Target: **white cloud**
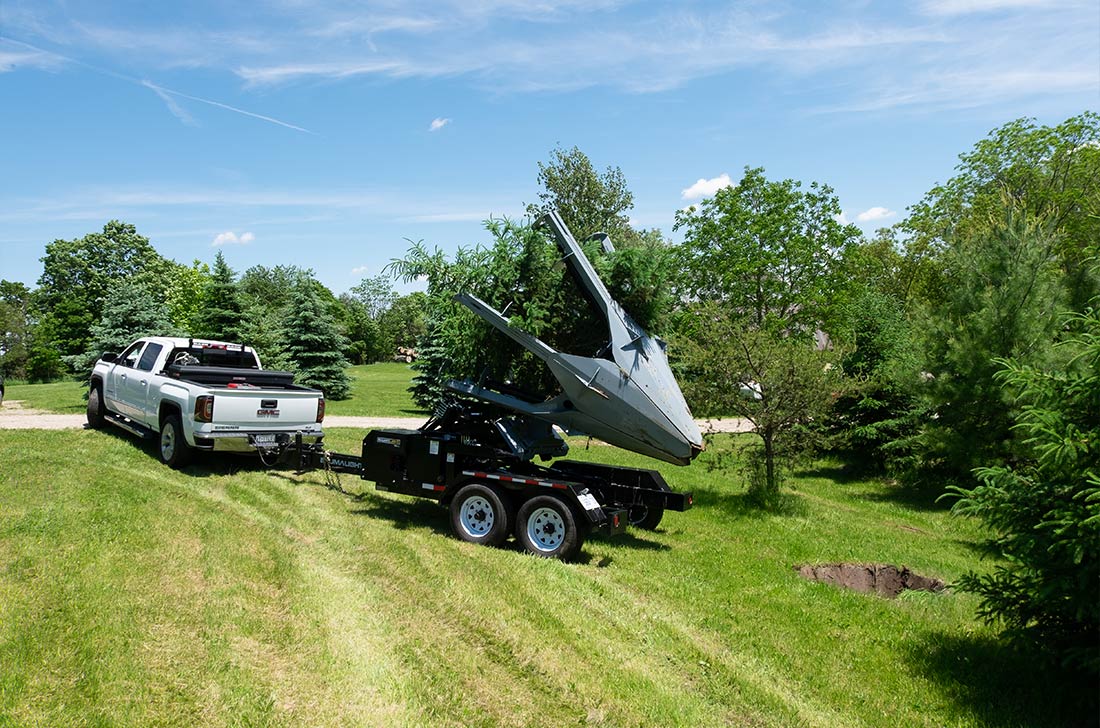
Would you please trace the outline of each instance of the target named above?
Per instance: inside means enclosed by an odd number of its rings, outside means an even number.
[[[225,245],[246,245],[254,241],[255,237],[252,232],[245,232],[238,236],[234,231],[226,231],[216,235],[211,245],[213,247],[217,247]]]
[[[1039,6],[1044,4],[1045,0],[926,0],[922,4],[922,8],[925,13],[932,15],[957,15],[1000,10]]]
[[[844,211],[842,211],[834,216],[834,219],[842,225],[847,225],[851,223]]]
[[[369,266],[363,265],[351,269],[351,273],[355,275],[361,275],[367,273],[369,270]]]
[[[435,118],[431,123],[429,129],[430,132],[434,132],[440,130],[451,122],[451,118],[443,118]]]
[[[687,200],[701,199],[711,197],[719,190],[724,188],[733,186],[730,178],[728,174],[724,173],[717,177],[709,179],[700,178],[693,184],[687,188],[683,189],[681,193],[682,199]]]
[[[880,206],[874,206],[858,214],[856,218],[858,222],[866,222],[886,219],[895,216],[896,212]]]

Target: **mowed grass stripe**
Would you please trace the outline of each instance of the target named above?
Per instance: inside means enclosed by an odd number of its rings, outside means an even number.
[[[709,470],[713,452],[689,468],[661,467],[674,488],[696,491],[698,507],[686,514],[669,513],[658,532],[589,541],[580,564],[562,564],[528,557],[513,546],[486,550],[450,538],[446,511],[431,502],[374,492],[369,484],[343,475],[344,488],[367,492],[359,500],[326,489],[320,473],[267,472],[250,460],[206,457],[183,474],[170,470],[134,439],[111,432],[0,432],[0,725],[550,725],[1058,725],[1068,722],[1055,685],[1035,667],[991,649],[990,631],[973,619],[974,599],[961,594],[908,595],[891,602],[803,581],[791,567],[804,561],[891,561],[951,580],[976,563],[977,526],[939,510],[910,508],[887,484],[832,478],[828,462],[792,478],[792,507],[785,515],[759,515],[745,507],[735,469]],[[611,448],[584,449],[582,441],[573,456],[652,468],[652,462]],[[332,431],[333,448],[354,453],[363,432]]]

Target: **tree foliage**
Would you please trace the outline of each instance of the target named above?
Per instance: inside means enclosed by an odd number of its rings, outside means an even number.
[[[755,326],[750,319],[730,315],[729,308],[719,302],[709,301],[694,305],[678,316],[676,344],[685,395],[697,416],[737,416],[749,420],[761,442],[759,449],[750,451],[749,496],[763,507],[777,506],[785,467],[797,456],[812,451],[818,429],[841,382],[834,352],[817,350],[810,335],[785,335],[774,330]]]
[[[540,227],[506,220],[489,220],[485,225],[494,240],[491,247],[460,248],[452,260],[417,243],[392,268],[404,280],[427,277],[426,329],[415,368],[419,373],[414,382],[413,395],[422,406],[435,407],[444,395],[443,384],[449,379],[480,380],[483,376],[524,389],[540,397],[556,392],[559,386],[544,364],[453,300],[455,293],[472,293],[504,313],[512,325],[538,337],[558,350],[593,357],[607,342],[610,333],[560,261],[560,251]],[[659,299],[668,297],[669,274],[658,273],[654,265],[666,265],[667,257],[655,261],[619,248],[605,254],[594,242],[585,249],[599,271],[613,271],[604,278],[609,291],[644,328],[651,328]]]
[[[677,214],[677,227],[685,230],[680,296],[694,303],[676,320],[676,355],[689,404],[696,413],[718,415],[734,413],[751,420],[762,443],[753,458],[760,468],[751,475],[752,494],[766,505],[774,502],[779,492],[783,462],[809,441],[803,428],[810,422],[820,423],[839,381],[830,352],[821,351],[819,330],[833,315],[837,291],[844,290],[837,265],[859,234],[856,228],[838,223],[839,204],[830,187],[813,182],[806,191],[798,181],[767,181],[762,169],[749,169],[736,187],[722,189],[699,205]]]
[[[1100,315],[1092,311],[1076,318],[1073,328],[1082,332],[1060,346],[1070,354],[1067,366],[1052,369],[1029,365],[1015,359],[999,360],[995,379],[1021,407],[1016,426],[1026,455],[1013,465],[998,465],[977,469],[978,485],[970,489],[953,489],[960,498],[953,511],[981,518],[993,533],[989,545],[1008,561],[988,575],[968,574],[959,586],[982,596],[980,614],[988,620],[1003,622],[1010,638],[1045,649],[1071,667],[1100,678]]]
[[[628,188],[624,175],[618,167],[608,167],[602,175],[597,172],[588,156],[577,147],[567,150],[557,148],[552,151],[550,161],[546,163],[539,162],[538,182],[545,190],[539,193],[540,205],[528,205],[527,213],[533,220],[550,209],[556,210],[577,239],[582,240],[596,233],[603,232],[619,243],[629,243],[635,236],[626,213],[633,207],[633,195]]]
[[[119,353],[135,340],[143,336],[174,335],[180,333],[173,327],[165,307],[141,284],[132,281],[120,284],[113,289],[105,305],[101,319],[92,325],[89,348],[82,354],[69,358],[70,367],[78,373],[88,375],[98,358],[105,352]]]
[[[914,440],[912,472],[926,480],[966,482],[973,468],[1012,459],[1014,445],[1011,435],[1014,413],[1012,404],[994,380],[998,359],[1011,358],[1027,366],[1048,364],[1065,307],[1057,254],[1058,237],[1046,221],[1018,209],[1012,201],[1006,199],[1004,208],[982,228],[973,228],[966,238],[952,242],[944,257],[944,297],[927,305],[919,315],[925,371],[931,373],[924,392],[933,415]]]
[[[1053,127],[1036,124],[1034,120],[1018,119],[992,131],[987,138],[979,141],[971,151],[961,155],[956,175],[945,184],[936,186],[912,208],[902,227],[911,237],[909,245],[914,257],[949,248],[956,241],[979,235],[991,216],[997,216],[1007,196],[1014,208],[1047,221],[1058,240],[1056,251],[1071,309],[1081,312],[1100,291],[1100,275],[1090,261],[1097,255],[1100,238],[1100,114],[1086,112]]]
[[[0,280],[0,375],[12,378],[25,378],[28,358],[29,337],[31,324],[30,311],[31,292],[23,283]]]
[[[839,223],[837,219],[841,207],[831,187],[814,182],[804,191],[800,182],[791,180],[769,181],[761,168],[748,168],[737,186],[724,188],[698,205],[677,213],[676,228],[684,230],[681,292],[694,300],[726,302],[760,328],[777,319],[788,326],[819,327],[826,319],[837,291],[843,290],[845,282],[836,274],[842,252],[860,237],[856,227]]]
[[[79,239],[54,241],[46,246],[42,272],[35,295],[38,306],[50,320],[42,332],[49,331],[52,343],[62,355],[82,355],[90,342],[90,326],[101,318],[104,306],[115,287],[126,281],[135,281],[163,301],[164,279],[169,267],[145,237],[138,234],[134,226],[113,219],[105,225],[102,232],[91,233]]]
[[[297,383],[322,390],[327,398],[337,400],[346,399],[350,392],[350,380],[345,371],[348,364],[342,353],[346,347],[346,339],[340,332],[337,322],[318,294],[311,278],[302,278],[293,288],[287,308],[285,328],[282,333],[283,350],[293,366]]]
[[[215,340],[232,341],[238,340],[242,323],[243,311],[236,275],[226,262],[223,254],[220,250],[216,255],[213,268],[203,290],[203,308],[195,322],[194,336]]]

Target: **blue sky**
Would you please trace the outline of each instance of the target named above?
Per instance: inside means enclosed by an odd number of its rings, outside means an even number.
[[[150,3],[72,0],[0,0],[0,277],[34,284],[46,242],[83,236],[115,217],[134,224],[166,257],[211,261],[219,249],[235,269],[283,263],[312,268],[338,294],[403,253],[411,238],[449,250],[487,240],[480,221],[491,215],[517,216],[538,196],[537,167],[555,146],[580,147],[598,167],[619,166],[635,195],[634,224],[671,232],[674,213],[729,179],[736,182],[745,166],[764,166],[769,177],[823,181],[836,189],[847,218],[869,231],[896,222],[932,185],[949,177],[959,155],[997,126],[1024,115],[1051,125],[1100,104],[1100,2],[1019,0],[632,2],[625,0],[404,0]]]

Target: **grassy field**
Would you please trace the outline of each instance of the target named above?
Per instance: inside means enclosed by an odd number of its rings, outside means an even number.
[[[407,390],[413,374],[408,365],[403,363],[379,363],[352,367],[347,370],[352,382],[352,396],[348,400],[327,402],[327,413],[335,415],[353,415],[383,417],[415,417],[426,413],[415,406]],[[85,392],[88,384],[84,381],[63,381],[45,384],[8,383],[4,400],[22,400],[24,407],[65,414],[85,412]]]
[[[378,363],[351,367],[347,371],[352,381],[351,398],[344,400],[327,402],[328,414],[385,417],[412,417],[428,414],[423,410],[417,408],[407,390],[414,373],[406,363]]]
[[[808,562],[890,562],[951,581],[978,560],[976,524],[909,501],[883,483],[845,479],[827,463],[792,478],[790,507],[785,515],[763,515],[746,507],[736,475],[707,469],[709,453],[689,468],[661,467],[674,487],[696,491],[696,509],[668,515],[658,532],[588,542],[580,563],[566,564],[527,557],[512,546],[488,550],[449,537],[445,510],[430,502],[369,491],[357,498],[325,488],[322,475],[260,470],[254,460],[210,458],[181,473],[170,470],[128,435],[89,431],[0,431],[0,725],[399,726],[595,725],[616,726],[1046,726],[1077,721],[1056,678],[1001,649],[973,615],[975,603],[968,595],[909,593],[893,602],[805,581],[791,567]],[[636,465],[653,461],[580,441],[573,456]],[[362,432],[332,431],[332,446],[354,452]],[[367,484],[344,476],[344,488],[359,492]]]

